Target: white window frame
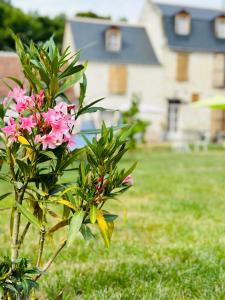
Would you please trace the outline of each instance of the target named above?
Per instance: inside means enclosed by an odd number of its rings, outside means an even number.
[[[217,17],[215,20],[215,34],[217,38],[221,39],[225,39],[225,16],[219,16],[221,17]]]
[[[105,46],[107,50],[113,52],[117,52],[121,50],[121,32],[119,28],[110,28],[106,30],[105,37]]]
[[[216,88],[224,88],[225,86],[225,57],[224,53],[215,53],[214,56],[214,62],[213,79],[213,87]]]
[[[190,34],[191,28],[191,19],[190,15],[186,12],[179,12],[175,17],[175,32],[177,35],[186,36]]]

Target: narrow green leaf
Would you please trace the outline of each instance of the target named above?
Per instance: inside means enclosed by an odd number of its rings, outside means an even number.
[[[30,170],[30,166],[27,165],[24,161],[17,159],[16,158],[17,165],[18,163],[19,168],[25,177],[26,176],[29,174]]]
[[[91,230],[87,225],[83,224],[82,225],[80,229],[80,231],[86,242],[87,241],[88,241],[92,239],[95,239],[95,237],[91,231]]]
[[[111,222],[117,219],[118,217],[118,215],[110,214],[104,214],[104,219],[105,217],[106,222]]]
[[[133,172],[136,167],[138,162],[136,161],[124,174],[123,179],[124,179]]]
[[[97,210],[95,205],[91,205],[90,210],[90,220],[92,224],[95,224],[97,216]]]
[[[23,88],[23,84],[22,81],[21,81],[17,78],[11,76],[7,76],[6,78],[11,80],[16,83],[21,87],[19,88]]]
[[[28,221],[32,223],[34,225],[40,229],[41,227],[41,226],[37,218],[29,211],[23,206],[17,203],[17,206],[19,210],[24,216],[24,217],[28,219]]]
[[[56,158],[55,154],[51,151],[40,151],[41,154],[46,156],[52,159],[56,159]]]
[[[11,192],[7,192],[9,193],[6,193],[0,196],[0,200],[2,200],[11,194]]]
[[[76,212],[73,216],[70,223],[69,227],[68,236],[67,245],[68,247],[72,245],[76,237],[76,236],[80,229],[85,215],[85,212],[81,210],[81,211]]]

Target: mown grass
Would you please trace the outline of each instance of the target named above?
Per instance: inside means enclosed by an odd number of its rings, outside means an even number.
[[[129,154],[123,164],[128,165],[134,160],[140,160],[134,175],[135,179],[135,186],[127,193],[121,196],[121,203],[113,200],[109,204],[110,210],[121,215],[117,222],[110,250],[105,249],[101,240],[96,243],[92,242],[86,244],[78,238],[74,246],[61,254],[52,268],[41,280],[41,292],[37,299],[54,299],[59,291],[64,289],[64,299],[111,300],[121,299],[172,300],[194,299],[213,300],[225,299],[225,220],[224,216],[225,208],[225,153],[221,151],[216,151],[205,153],[180,154],[171,152],[159,151],[145,150],[137,151]],[[1,236],[0,252],[5,254],[5,246],[9,243],[7,235],[8,229],[6,222],[8,213],[0,211]],[[23,254],[33,256],[37,242],[32,231],[26,239],[32,242],[31,246],[26,245]],[[53,249],[49,240],[50,249],[45,253],[46,259]],[[56,236],[55,243],[56,245],[63,236]],[[124,207],[127,211],[127,215],[124,219]],[[71,180],[71,173],[67,175]],[[2,186],[3,191],[7,188]]]

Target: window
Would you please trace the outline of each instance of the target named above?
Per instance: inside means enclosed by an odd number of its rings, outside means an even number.
[[[121,32],[119,28],[114,26],[115,27],[110,27],[110,28],[106,30],[105,37],[105,44],[106,48],[108,51],[117,52],[121,49]]]
[[[212,110],[211,115],[211,129],[212,135],[215,135],[222,132],[225,132],[225,111],[223,110]]]
[[[191,26],[191,18],[189,14],[187,12],[183,11],[179,13],[175,16],[175,32],[176,34],[185,36],[190,34]]]
[[[224,88],[225,86],[225,55],[221,53],[218,53],[214,55],[214,64],[213,81],[213,87],[216,88]]]
[[[220,16],[222,17],[217,17],[215,20],[215,34],[217,38],[225,39],[225,16]]]
[[[177,72],[176,77],[177,81],[187,81],[188,79],[188,71],[189,61],[189,57],[187,53],[178,53],[177,56]]]
[[[127,85],[127,70],[126,66],[122,65],[112,65],[114,66],[110,66],[109,73],[109,89],[110,93],[115,94],[124,94],[126,93]]]
[[[191,97],[191,99],[192,103],[197,102],[199,99],[199,94],[197,93],[193,93]]]

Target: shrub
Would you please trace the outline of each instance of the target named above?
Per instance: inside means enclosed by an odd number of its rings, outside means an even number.
[[[27,299],[32,290],[37,288],[37,280],[47,271],[62,249],[66,246],[73,247],[77,233],[81,233],[86,241],[94,237],[92,227],[97,225],[107,248],[109,246],[114,226],[114,222],[117,216],[103,209],[106,202],[128,189],[132,184],[132,179],[130,175],[134,168],[135,164],[128,170],[119,169],[118,164],[127,150],[127,144],[126,135],[120,132],[114,132],[113,128],[106,128],[104,122],[101,129],[96,131],[97,137],[90,141],[85,137],[86,132],[77,132],[77,119],[86,114],[92,113],[103,108],[95,106],[101,99],[85,105],[86,81],[85,75],[86,63],[78,64],[80,53],[71,54],[68,48],[61,54],[52,39],[43,44],[35,45],[32,41],[29,46],[24,46],[19,38],[13,34],[16,44],[16,49],[19,56],[26,81],[26,85],[16,78],[9,77],[17,85],[11,89],[8,96],[0,106],[1,130],[1,139],[4,145],[1,150],[1,165],[6,164],[7,171],[1,174],[0,178],[12,185],[13,192],[1,195],[1,199],[5,199],[13,193],[14,200],[9,222],[11,235],[11,258],[2,259],[0,266],[0,289],[3,299]],[[26,237],[27,233],[31,227],[36,228],[35,232],[38,242],[36,255],[36,267],[29,267],[27,258],[20,258],[20,251],[24,244],[30,244]],[[67,226],[69,231],[58,244],[58,247],[46,263],[42,260],[46,245],[45,241],[47,236],[54,238],[55,231],[60,231]],[[77,107],[65,96],[64,92],[80,80],[80,95]],[[77,134],[82,134],[87,144],[83,149],[76,149],[76,138]],[[74,180],[62,184],[60,180],[66,171],[74,172]],[[53,226],[50,217],[55,220]]]

